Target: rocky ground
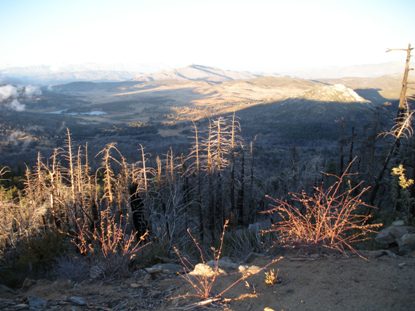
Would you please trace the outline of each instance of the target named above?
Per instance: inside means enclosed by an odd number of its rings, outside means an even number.
[[[220,301],[201,307],[192,307],[200,300],[189,298],[176,298],[187,293],[192,293],[192,289],[181,276],[176,274],[181,268],[175,264],[161,264],[145,270],[138,270],[129,278],[113,280],[89,279],[79,282],[62,279],[54,280],[27,280],[21,289],[13,290],[4,286],[0,286],[0,310],[200,310],[204,308],[230,310],[355,310],[415,310],[415,254],[398,256],[391,252],[378,250],[363,253],[367,261],[356,256],[348,257],[333,254],[313,255],[301,255],[297,253],[286,253],[283,259],[269,267],[267,271],[272,268],[279,274],[275,285],[265,285],[264,271],[237,285],[223,296],[231,300]],[[241,269],[256,269],[268,263],[272,258],[256,254],[249,259],[250,263],[238,263],[225,260],[221,265],[225,273],[219,277],[213,292],[218,292],[239,277]]]
[[[198,310],[207,309],[230,310],[262,310],[266,311],[311,310],[352,311],[359,310],[372,311],[386,310],[415,311],[415,227],[407,226],[401,221],[395,221],[392,225],[381,230],[375,238],[377,245],[382,245],[384,249],[360,252],[351,256],[315,249],[299,249],[276,248],[273,255],[251,253],[242,260],[223,257],[218,262],[212,261],[189,266],[186,273],[181,265],[168,258],[161,258],[164,263],[136,270],[123,278],[111,278],[105,275],[105,270],[98,265],[85,266],[84,270],[80,266],[82,262],[75,262],[70,270],[68,263],[64,269],[67,273],[54,280],[39,279],[35,280],[27,278],[20,289],[12,289],[0,284],[0,310],[177,310]],[[221,297],[213,300],[196,297],[195,286],[200,286],[196,279],[209,279],[214,275],[218,276],[209,297]],[[275,273],[273,278],[266,277],[271,270]],[[251,276],[238,282],[244,274]],[[229,290],[222,291],[235,283]],[[217,263],[218,269],[214,270]]]

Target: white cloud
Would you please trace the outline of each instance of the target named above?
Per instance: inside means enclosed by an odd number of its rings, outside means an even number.
[[[7,85],[0,86],[0,102],[1,106],[5,107],[12,110],[20,112],[25,110],[26,106],[18,100],[24,98],[29,99],[38,96],[42,94],[40,87],[29,85],[22,87],[16,87],[9,84]]]
[[[24,96],[27,98],[31,98],[36,96],[40,96],[42,93],[41,89],[39,87],[30,85],[28,85],[24,87]]]
[[[25,110],[25,105],[21,103],[16,99],[13,99],[10,103],[6,104],[7,107],[13,110],[20,112]]]
[[[16,98],[18,95],[17,88],[11,85],[2,85],[4,86],[0,86],[0,103],[5,101],[9,99],[10,98]]]

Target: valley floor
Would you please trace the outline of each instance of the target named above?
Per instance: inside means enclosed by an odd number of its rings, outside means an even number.
[[[288,254],[271,268],[278,269],[279,282],[272,286],[267,286],[264,281],[264,273],[260,273],[233,288],[225,297],[240,297],[244,294],[257,294],[243,299],[216,306],[210,305],[207,309],[242,310],[263,310],[267,307],[274,311],[305,310],[330,310],[334,311],[363,310],[367,311],[390,310],[415,310],[415,256],[400,257],[378,251],[363,252],[369,261],[356,257],[347,258],[335,255],[313,256],[304,256],[296,254]],[[80,283],[74,283],[68,280],[59,280],[55,281],[41,280],[26,283],[24,288],[16,291],[0,286],[0,310],[29,310],[29,304],[31,310],[185,310],[194,300],[174,298],[191,290],[180,276],[164,274],[150,276],[141,270],[136,272],[134,276],[126,279],[108,281],[87,280]],[[223,288],[237,277],[234,273],[220,278],[217,284],[219,288]],[[271,259],[264,257],[258,257],[248,265],[264,266]]]

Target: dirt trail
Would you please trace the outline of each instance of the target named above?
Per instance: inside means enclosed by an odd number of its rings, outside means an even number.
[[[276,311],[303,310],[329,310],[333,311],[362,310],[368,311],[391,310],[415,311],[415,257],[391,257],[387,255],[378,257],[379,252],[366,253],[370,261],[365,261],[357,257],[347,258],[332,255],[321,257],[297,257],[288,255],[273,267],[279,274],[280,282],[270,287],[264,283],[264,272],[249,279],[247,283],[241,283],[227,294],[227,297],[236,297],[248,293],[257,293],[257,298],[247,298],[219,306],[218,309],[233,310],[264,310],[265,306]],[[37,310],[166,310],[181,309],[194,301],[171,298],[189,292],[189,287],[179,276],[162,274],[154,278],[138,273],[133,277],[121,280],[106,281],[88,280],[77,284],[67,280],[50,281],[40,280],[33,285],[13,293],[0,292],[0,310],[29,310],[28,297],[42,300],[48,304]],[[235,273],[218,279],[218,288],[222,288],[238,277]],[[257,258],[251,265],[261,266],[267,263],[268,258]],[[81,301],[76,300],[80,297]]]

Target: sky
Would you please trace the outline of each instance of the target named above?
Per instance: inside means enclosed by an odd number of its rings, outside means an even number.
[[[415,0],[256,0],[252,1],[230,0],[83,0],[0,0],[0,68],[19,66],[51,65],[56,67],[77,64],[91,63],[108,66],[115,65],[126,68],[143,68],[180,67],[192,64],[199,64],[227,69],[261,72],[278,72],[298,69],[376,63],[404,60],[402,53],[385,53],[386,48],[405,48],[409,42],[415,43]]]

